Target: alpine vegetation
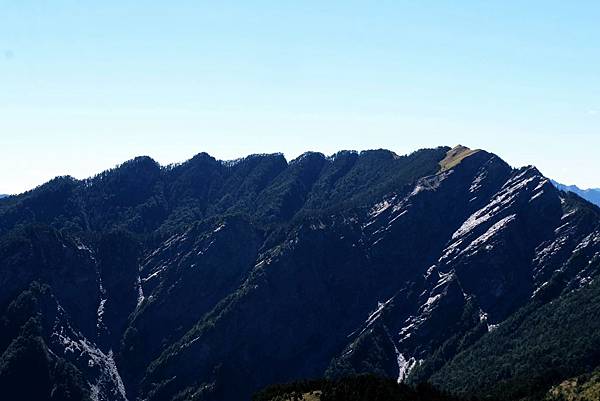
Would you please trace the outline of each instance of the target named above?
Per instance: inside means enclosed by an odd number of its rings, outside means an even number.
[[[23,194],[0,199],[0,387],[3,399],[134,401],[232,401],[245,400],[271,384],[296,382],[285,387],[268,387],[254,399],[362,399],[367,388],[390,399],[454,399],[460,397],[538,399],[567,396],[569,383],[579,383],[585,393],[594,394],[600,361],[600,209],[573,193],[559,190],[533,166],[514,168],[492,153],[460,146],[420,150],[402,157],[388,150],[342,151],[330,156],[309,152],[289,162],[282,154],[261,154],[225,162],[202,153],[179,165],[161,166],[149,157],[139,157],[84,181],[62,176]]]

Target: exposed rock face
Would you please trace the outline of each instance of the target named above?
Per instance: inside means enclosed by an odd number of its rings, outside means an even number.
[[[71,364],[84,379],[93,398],[111,400],[240,400],[267,384],[303,378],[369,372],[405,380],[427,380],[442,370],[448,361],[494,331],[523,307],[535,302],[546,304],[566,293],[587,287],[597,274],[600,251],[600,210],[571,194],[560,192],[532,166],[514,170],[494,154],[460,147],[423,150],[401,158],[389,151],[341,152],[331,157],[311,152],[289,163],[280,155],[259,155],[226,164],[203,153],[180,165],[163,169],[148,158],[138,158],[83,183],[64,176],[28,193],[0,201],[0,307],[8,313],[8,304],[35,281],[45,284],[49,299],[41,303],[42,335],[46,349]]]

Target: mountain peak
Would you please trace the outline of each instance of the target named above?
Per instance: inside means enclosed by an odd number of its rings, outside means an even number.
[[[467,147],[459,144],[453,148],[448,151],[445,158],[440,162],[440,169],[442,172],[450,169],[461,163],[464,159],[476,153],[480,152],[479,148],[474,150]]]

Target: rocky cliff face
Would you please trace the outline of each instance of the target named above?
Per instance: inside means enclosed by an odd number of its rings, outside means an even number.
[[[600,264],[600,210],[572,194],[558,191],[534,166],[514,170],[494,154],[459,147],[424,150],[402,157],[388,151],[342,152],[330,157],[310,152],[288,163],[281,155],[259,155],[233,162],[220,162],[203,153],[180,165],[163,168],[147,158],[139,158],[84,182],[62,177],[25,194],[0,200],[0,307],[6,317],[21,293],[37,299],[37,308],[29,314],[37,318],[41,348],[70,366],[88,393],[80,396],[103,400],[240,400],[267,384],[305,378],[370,372],[407,381],[431,380],[454,389],[444,373],[451,362],[460,367],[460,357],[494,335],[526,308],[539,309],[587,288],[593,283]],[[11,328],[3,339],[4,360],[15,359],[10,346],[24,336],[25,321],[5,318]],[[0,380],[11,372],[8,362],[0,365]],[[71,379],[65,386],[78,389]]]

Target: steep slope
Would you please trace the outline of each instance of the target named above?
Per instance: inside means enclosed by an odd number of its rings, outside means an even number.
[[[64,358],[50,351],[45,339],[43,324],[44,316],[43,310],[52,303],[48,293],[48,289],[33,284],[30,289],[21,294],[7,309],[0,324],[0,346],[2,350],[0,357],[0,386],[3,398],[13,400],[27,399],[46,400],[90,400],[90,392],[85,382],[81,372]]]
[[[23,363],[18,357],[15,361],[15,347],[24,341],[28,350],[32,347],[47,367],[38,374],[49,378],[48,386],[56,385],[53,370],[60,368],[66,382],[86,382],[86,387],[83,396],[99,400],[122,400],[126,399],[123,385],[117,369],[112,350],[101,328],[104,311],[104,291],[99,275],[99,265],[107,265],[106,261],[100,258],[77,238],[62,234],[51,228],[40,226],[29,226],[2,237],[0,244],[0,265],[2,296],[0,302],[4,327],[0,350],[5,358],[14,364]],[[23,373],[26,377],[14,377],[20,384],[28,380],[28,370],[24,368]],[[16,375],[9,362],[6,375],[10,377]],[[120,313],[127,315],[129,311],[123,309]]]
[[[327,371],[332,375],[373,371],[404,379],[418,362],[430,358],[450,339],[474,334],[481,336],[489,327],[502,321],[528,302],[531,296],[563,261],[540,265],[539,257],[551,257],[542,251],[558,241],[578,243],[592,233],[581,225],[582,232],[568,234],[570,204],[535,168],[512,169],[496,157],[484,152],[473,152],[452,169],[421,179],[407,191],[388,195],[371,207],[307,221],[290,231],[284,243],[262,257],[244,285],[151,365],[142,389],[153,399],[169,399],[170,394],[203,395],[207,388],[214,389],[216,399],[234,399],[245,388],[257,387],[264,383],[318,375],[325,370],[335,349],[343,350]],[[207,381],[198,381],[184,372],[198,372]],[[238,332],[235,339],[223,337],[224,332]],[[228,385],[219,387],[220,377],[226,377]],[[159,377],[173,377],[168,382],[158,383]],[[260,315],[248,314],[246,310],[261,310]],[[379,355],[381,360],[368,362]]]
[[[432,382],[440,387],[463,394],[490,395],[503,396],[509,399],[516,399],[537,393],[541,395],[545,394],[549,386],[568,378],[591,371],[600,365],[600,325],[597,318],[600,314],[600,284],[595,283],[578,291],[567,293],[551,303],[542,304],[538,301],[534,301],[516,314],[499,325],[497,329],[485,336],[471,348],[461,353],[454,358],[432,377]],[[600,266],[600,259],[594,267],[597,270]]]
[[[483,355],[490,347],[482,346],[516,318],[551,312],[571,294],[585,294],[597,273],[600,250],[600,212],[574,194],[559,191],[534,167],[513,169],[494,154],[462,147],[421,150],[402,157],[385,150],[360,152],[342,151],[330,157],[310,152],[288,163],[281,154],[251,156],[232,162],[221,162],[203,153],[182,164],[162,168],[148,157],[136,158],[86,181],[60,177],[25,194],[0,200],[0,308],[7,317],[10,305],[38,281],[46,294],[41,311],[40,348],[70,364],[73,380],[82,377],[93,400],[241,400],[268,384],[312,377],[368,373],[416,382],[430,380],[448,389],[471,393],[462,383],[470,374],[461,361],[469,355]],[[583,372],[575,369],[544,382],[545,388]],[[17,339],[25,321],[7,333],[2,350]],[[591,370],[593,363],[571,357],[572,365]],[[514,329],[514,338],[525,338],[531,331]],[[590,328],[579,314],[574,317],[580,325]],[[462,370],[459,379],[448,375]]]
[[[594,372],[566,380],[558,385],[555,386],[550,390],[545,399],[549,401],[557,401],[561,400],[568,401],[594,401],[600,399],[600,371],[594,371]]]

